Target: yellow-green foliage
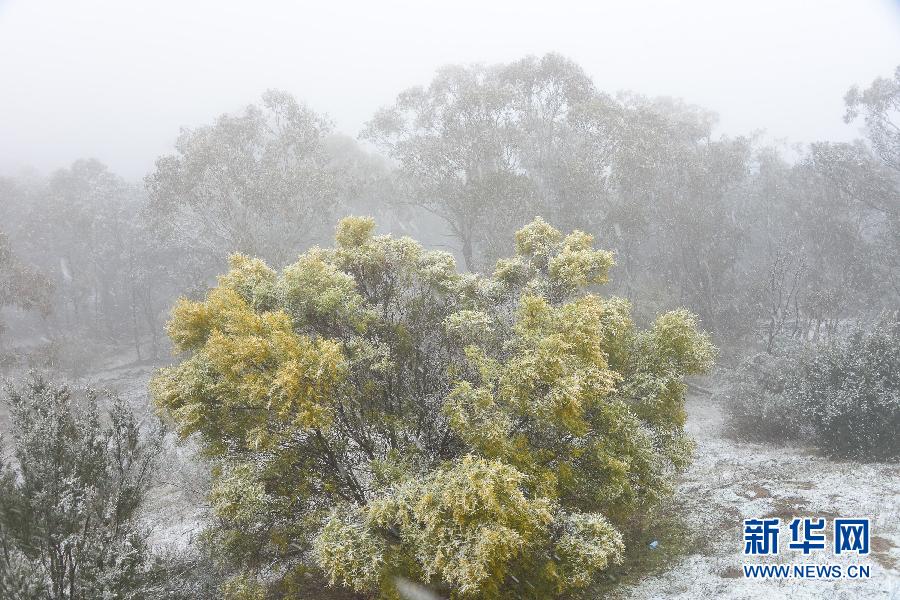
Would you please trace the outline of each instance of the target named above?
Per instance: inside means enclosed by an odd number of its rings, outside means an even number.
[[[259,261],[235,255],[231,269],[201,303],[181,299],[174,309],[168,332],[184,360],[160,372],[152,384],[157,407],[186,435],[197,434],[215,466],[212,497],[223,551],[235,564],[234,597],[253,596],[263,585],[271,595],[286,594],[316,566],[329,584],[377,597],[397,598],[396,577],[416,580],[454,598],[545,598],[585,589],[602,570],[623,558],[622,528],[669,492],[674,471],[688,463],[692,443],[684,434],[684,376],[708,369],[715,351],[687,311],[665,313],[646,331],[635,330],[627,300],[597,296],[594,287],[607,281],[613,255],[593,248],[593,238],[579,231],[565,236],[539,218],[516,234],[516,256],[499,262],[493,276],[460,275],[449,254],[427,251],[410,239],[375,235],[372,219],[347,218],[339,224],[335,249],[314,248],[278,274]]]

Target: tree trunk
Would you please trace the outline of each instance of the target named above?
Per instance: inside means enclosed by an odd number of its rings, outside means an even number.
[[[466,269],[471,272],[475,272],[475,269],[471,233],[462,235],[462,252]]]

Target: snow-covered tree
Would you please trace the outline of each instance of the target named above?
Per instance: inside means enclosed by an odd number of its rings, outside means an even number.
[[[324,144],[332,128],[329,122],[284,92],[271,90],[264,95],[261,105],[250,105],[242,113],[221,115],[212,125],[183,130],[176,143],[176,153],[158,158],[155,171],[145,178],[150,200],[149,211],[158,232],[201,264],[201,270],[221,263],[234,251],[263,257],[281,265],[295,258],[297,250],[315,240],[332,216],[339,199],[339,186]]]
[[[7,391],[11,420],[12,462],[0,465],[0,597],[69,600],[93,598],[139,598],[149,560],[146,533],[137,522],[137,514],[145,499],[159,445],[156,438],[144,438],[134,417],[120,400],[113,400],[105,420],[98,407],[98,394],[90,391],[82,395],[65,386],[57,386],[35,377],[19,388],[10,386]]]

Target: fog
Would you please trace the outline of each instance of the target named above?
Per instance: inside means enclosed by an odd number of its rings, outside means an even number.
[[[164,0],[155,2],[4,0],[0,10],[0,174],[31,166],[47,172],[84,156],[96,157],[127,178],[137,179],[149,171],[156,156],[170,149],[181,126],[193,126],[252,102],[268,87],[286,90],[332,118],[340,131],[354,137],[376,109],[391,102],[399,90],[429,82],[436,68],[445,64],[508,62],[525,55],[558,52],[578,62],[604,91],[633,90],[644,94],[676,96],[719,112],[721,131],[736,135],[765,129],[770,139],[804,143],[816,140],[848,140],[857,135],[856,127],[842,124],[842,95],[851,84],[862,84],[891,71],[900,53],[900,3],[882,0],[864,2],[769,0],[735,5],[721,1],[513,2],[465,1],[439,5],[423,2],[233,2]]]

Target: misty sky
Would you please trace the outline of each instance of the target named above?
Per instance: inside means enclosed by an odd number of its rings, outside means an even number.
[[[581,63],[601,89],[611,92],[628,89],[651,95],[672,95],[719,111],[722,133],[741,134],[765,127],[769,137],[804,142],[820,139],[849,140],[859,128],[842,123],[843,96],[850,85],[889,75],[900,61],[900,2],[895,0],[817,1],[780,0],[732,1],[567,1],[345,2],[187,1],[86,1],[0,0],[0,173],[9,174],[29,165],[48,172],[81,157],[96,157],[127,178],[139,178],[152,168],[154,159],[171,148],[180,127],[207,123],[219,114],[255,101],[266,88],[283,88],[332,118],[339,130],[355,136],[372,113],[406,87],[429,82],[435,68],[445,63],[507,62],[529,54],[557,51]]]

